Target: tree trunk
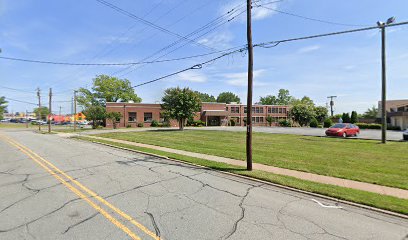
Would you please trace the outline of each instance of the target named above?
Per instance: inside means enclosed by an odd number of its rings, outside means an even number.
[[[184,130],[184,119],[180,119],[179,122],[179,130],[182,131]]]

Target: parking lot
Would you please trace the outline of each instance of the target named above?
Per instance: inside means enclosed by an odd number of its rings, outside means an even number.
[[[279,134],[292,134],[296,135],[317,136],[325,136],[325,132],[326,128],[298,128],[276,127],[253,127],[253,131],[256,132],[270,133]],[[381,140],[381,131],[379,130],[361,129],[361,132],[358,137],[350,137],[353,138],[370,139],[377,140]],[[232,131],[246,131],[246,127],[203,127],[201,128],[187,128],[190,129],[209,130]],[[402,140],[402,131],[387,131],[387,140],[392,140],[397,141]]]

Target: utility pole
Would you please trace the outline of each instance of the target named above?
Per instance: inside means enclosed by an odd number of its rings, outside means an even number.
[[[62,106],[59,106],[59,116],[61,116],[61,112]]]
[[[331,113],[331,117],[333,117],[334,113],[333,107],[334,105],[334,100],[333,99],[338,97],[336,96],[329,96],[326,98],[330,98],[330,103]]]
[[[48,133],[51,133],[51,124],[52,108],[52,88],[50,88],[49,91],[49,109],[48,124]]]
[[[73,114],[74,122],[74,131],[76,131],[77,124],[76,117],[77,111],[76,113],[77,103],[77,98],[76,96],[77,92],[78,91],[74,90],[74,108],[73,106],[74,110],[74,116]]]
[[[28,112],[26,109],[25,113],[26,123],[26,128],[28,128]]]
[[[253,81],[253,56],[252,33],[251,13],[252,5],[252,0],[247,0],[247,35],[248,57],[248,80],[247,103],[247,119],[246,148],[247,170],[252,172],[252,103]]]
[[[381,141],[384,145],[386,142],[387,121],[386,102],[386,31],[385,31],[387,26],[394,23],[395,21],[395,17],[392,17],[388,19],[386,23],[378,21],[377,23],[378,27],[381,29],[381,36],[382,48],[381,53],[382,61],[382,92],[381,97],[382,95],[381,102],[381,114],[382,128]]]
[[[41,131],[41,99],[40,90],[41,89],[37,88],[38,105],[38,123],[39,131]]]

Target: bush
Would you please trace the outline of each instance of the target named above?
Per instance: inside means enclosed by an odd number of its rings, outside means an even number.
[[[323,126],[326,128],[328,128],[332,126],[333,124],[332,120],[329,118],[328,118],[324,120],[324,122]]]
[[[230,126],[236,126],[235,120],[231,119],[230,122]]]
[[[387,130],[395,130],[399,131],[402,129],[398,126],[387,126]]]
[[[149,126],[154,127],[158,127],[159,126],[159,122],[155,120],[152,120],[151,125]]]
[[[357,126],[361,129],[381,129],[381,124],[374,124],[360,123],[356,123]]]
[[[144,124],[143,123],[139,123],[138,122],[137,127],[144,127]]]
[[[280,126],[285,127],[290,127],[290,122],[287,120],[280,120],[279,123]]]
[[[127,123],[126,128],[131,128],[131,126],[132,125],[128,124]]]
[[[170,127],[170,123],[171,122],[167,121],[162,123],[162,127]]]
[[[205,122],[204,122],[200,120],[197,120],[193,121],[193,126],[200,127],[205,125]]]
[[[318,127],[319,128],[323,128],[323,125],[319,124]]]
[[[313,128],[317,128],[318,126],[318,121],[314,118],[313,118],[310,123],[309,126]]]

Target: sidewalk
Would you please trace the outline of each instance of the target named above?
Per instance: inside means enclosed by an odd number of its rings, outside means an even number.
[[[350,180],[327,176],[287,169],[275,167],[257,163],[253,163],[253,170],[259,170],[276,174],[289,176],[309,181],[333,185],[366,191],[386,195],[392,196],[404,199],[408,199],[408,190],[384,186],[368,183]],[[93,136],[87,136],[87,137],[119,143],[162,151],[197,158],[239,166],[246,167],[246,162],[244,161],[216,156],[198,153],[191,152],[163,147],[146,144],[127,141]]]

